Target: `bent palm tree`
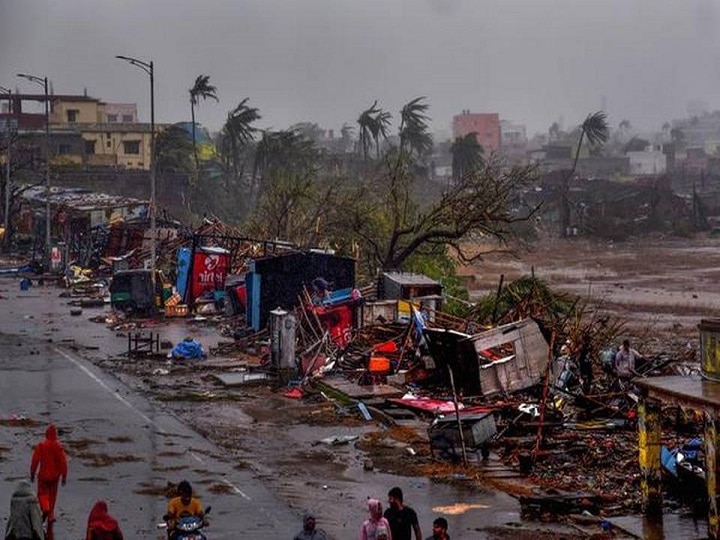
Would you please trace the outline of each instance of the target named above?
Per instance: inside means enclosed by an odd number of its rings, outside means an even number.
[[[217,102],[219,100],[216,94],[217,90],[215,86],[209,84],[209,75],[199,75],[196,79],[193,87],[189,90],[191,106],[192,134],[192,143],[196,169],[199,168],[199,163],[197,151],[196,135],[195,106],[198,105],[200,98],[204,99],[213,99]]]
[[[377,106],[377,101],[376,99],[372,106],[361,113],[357,120],[357,122],[359,129],[359,139],[360,149],[366,161],[370,147],[376,131],[376,125],[375,116],[381,111]]]
[[[224,152],[232,163],[232,167],[236,176],[239,175],[242,150],[253,137],[257,130],[252,124],[261,118],[258,109],[248,105],[249,98],[244,98],[233,110],[228,113],[227,119],[222,131],[222,137],[223,145],[228,151]]]
[[[589,144],[593,146],[599,144],[603,144],[607,141],[609,133],[606,114],[603,110],[588,115],[580,127],[580,138],[576,149],[571,175],[575,173],[576,168],[583,140],[586,138]]]
[[[399,131],[400,141],[400,154],[405,150],[415,153],[418,158],[424,156],[432,147],[432,138],[429,133],[429,117],[425,114],[429,107],[428,103],[424,103],[425,97],[418,97],[405,104],[401,110],[401,122]]]
[[[603,111],[597,111],[597,112],[589,114],[580,126],[580,135],[576,149],[572,169],[564,176],[562,188],[562,237],[567,236],[570,222],[569,180],[575,174],[580,151],[585,138],[591,146],[605,143],[608,139],[609,131],[607,121],[607,114]]]

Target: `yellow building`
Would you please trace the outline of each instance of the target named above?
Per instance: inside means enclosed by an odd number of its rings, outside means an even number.
[[[63,154],[61,158],[68,162],[83,162],[90,165],[118,166],[133,169],[149,169],[151,162],[151,124],[137,122],[137,110],[135,104],[109,104],[87,96],[56,96],[51,100],[50,127],[52,131],[73,131],[80,134],[84,142],[83,156]]]

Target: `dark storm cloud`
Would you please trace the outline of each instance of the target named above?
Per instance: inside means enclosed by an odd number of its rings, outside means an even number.
[[[112,2],[96,0],[0,0],[0,85],[30,89],[13,77],[18,70],[51,77],[56,92],[80,93],[84,90],[107,101],[136,101],[147,118],[147,81],[141,72],[113,58],[117,53],[155,60],[157,75],[157,108],[159,121],[177,121],[189,118],[188,90],[197,74],[209,74],[222,102],[200,103],[198,120],[216,129],[230,109],[245,96],[263,112],[263,125],[281,128],[298,121],[309,120],[338,129],[376,99],[393,113],[406,101],[422,94],[429,98],[434,127],[447,130],[452,115],[463,109],[499,112],[503,118],[526,123],[533,130],[542,130],[562,116],[567,126],[579,122],[589,111],[599,109],[604,95],[612,123],[626,117],[636,126],[659,127],[664,120],[685,115],[690,100],[701,100],[718,109],[719,64],[718,5],[714,0],[462,0],[212,0],[127,0]]]

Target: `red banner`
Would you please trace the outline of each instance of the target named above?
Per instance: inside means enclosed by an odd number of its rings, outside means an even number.
[[[193,260],[191,284],[191,302],[201,296],[206,291],[223,290],[225,279],[229,271],[230,258],[228,252],[217,250],[203,250],[201,249],[195,252]]]

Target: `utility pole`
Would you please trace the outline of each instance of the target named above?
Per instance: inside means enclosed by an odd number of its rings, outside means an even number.
[[[48,78],[19,73],[17,76],[23,78],[40,85],[44,87],[45,117],[45,215],[45,250],[43,258],[44,265],[49,268],[51,252],[51,207],[50,200],[51,196],[50,185],[50,160],[51,156],[50,147],[49,99],[48,90]]]
[[[151,190],[149,207],[151,236],[151,273],[153,285],[155,283],[156,243],[157,236],[156,229],[156,180],[155,145],[155,128],[154,105],[154,65],[152,61],[146,62],[135,58],[119,55],[115,57],[124,60],[141,69],[149,75],[150,83],[150,104],[151,126],[151,154],[150,158],[151,176]]]
[[[5,166],[6,170],[5,189],[4,222],[3,245],[7,250],[9,246],[9,233],[10,221],[9,217],[10,209],[10,198],[11,188],[10,179],[11,157],[11,143],[10,116],[12,104],[12,91],[4,87],[0,87],[0,91],[8,95],[8,115],[5,120],[6,136],[6,145],[7,143]]]

